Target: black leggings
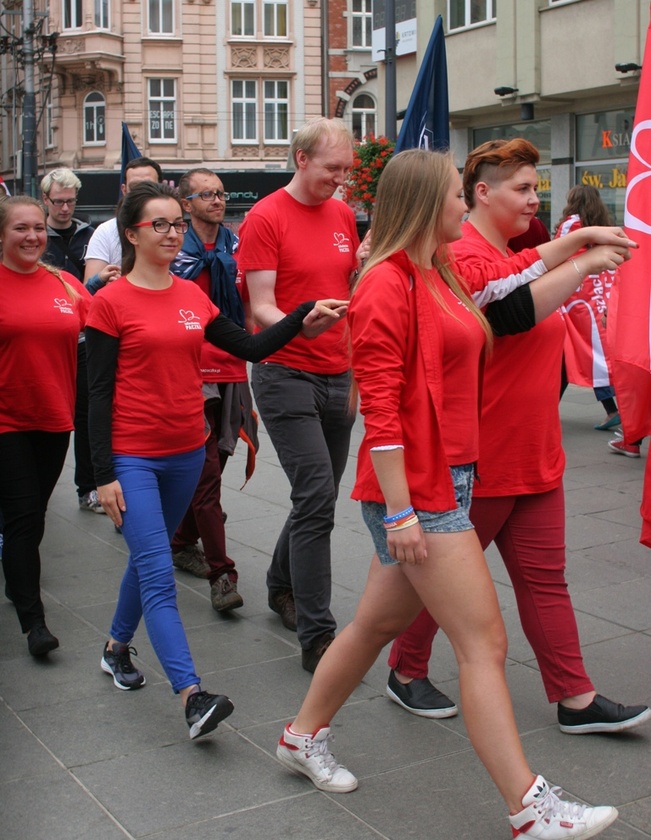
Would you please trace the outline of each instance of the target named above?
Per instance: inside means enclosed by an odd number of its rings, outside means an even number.
[[[47,504],[63,468],[70,437],[70,432],[55,433],[38,431],[6,432],[0,434],[0,508],[4,516],[2,563],[8,590],[14,603],[23,632],[27,632],[34,626],[44,620],[44,610],[40,595],[40,559],[39,548],[43,535]]]

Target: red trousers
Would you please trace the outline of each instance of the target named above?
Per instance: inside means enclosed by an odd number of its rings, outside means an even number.
[[[178,550],[187,545],[196,545],[199,538],[201,538],[207,564],[210,568],[209,581],[212,586],[225,572],[232,581],[237,582],[238,576],[234,561],[228,556],[226,549],[226,536],[220,499],[221,491],[222,472],[230,454],[218,448],[221,428],[221,405],[217,404],[207,408],[206,413],[211,429],[205,445],[206,456],[202,472],[190,506],[185,515],[172,540],[172,550]]]
[[[549,703],[594,690],[584,667],[575,615],[565,578],[565,511],[563,486],[546,493],[511,497],[473,498],[470,515],[483,549],[494,541],[501,555],[513,585],[522,627],[537,659]],[[389,666],[404,675],[419,679],[427,676],[433,638],[439,627],[424,609],[410,627],[395,640],[389,656]]]

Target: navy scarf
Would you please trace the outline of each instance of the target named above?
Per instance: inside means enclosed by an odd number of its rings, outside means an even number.
[[[231,230],[220,224],[214,250],[206,250],[191,225],[185,235],[183,245],[171,267],[172,273],[186,280],[196,280],[202,270],[207,269],[210,275],[210,299],[219,309],[222,314],[244,328],[244,310],[241,298],[236,286],[237,264],[232,255],[238,244],[238,240]]]

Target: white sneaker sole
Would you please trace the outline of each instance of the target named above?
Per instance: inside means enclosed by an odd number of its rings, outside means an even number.
[[[431,719],[443,719],[453,717],[458,714],[458,708],[455,704],[454,706],[441,709],[419,709],[409,706],[387,685],[386,690],[387,696],[394,702],[410,713],[414,715]]]
[[[347,793],[356,790],[358,786],[358,780],[354,778],[354,781],[346,785],[337,785],[330,782],[320,780],[311,773],[310,769],[295,760],[291,751],[279,744],[276,751],[276,755],[279,761],[288,769],[297,775],[303,775],[310,779],[316,788],[322,791],[333,793]]]
[[[651,719],[651,709],[647,709],[635,717],[623,721],[610,724],[604,723],[598,723],[579,725],[575,726],[558,724],[562,733],[569,734],[585,734],[608,733],[616,733],[632,729],[642,724]]]

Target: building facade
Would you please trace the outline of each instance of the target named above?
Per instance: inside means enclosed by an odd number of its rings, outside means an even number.
[[[442,15],[446,37],[452,147],[460,167],[470,149],[488,139],[517,136],[529,138],[540,150],[539,183],[542,219],[553,227],[559,219],[569,187],[579,183],[596,185],[618,222],[622,224],[628,154],[649,17],[649,0],[433,0],[418,0],[418,55],[397,59],[398,109],[406,107],[416,75],[417,65],[425,50],[437,15]],[[379,84],[385,84],[381,65]],[[383,125],[385,117],[383,110],[378,117]]]

